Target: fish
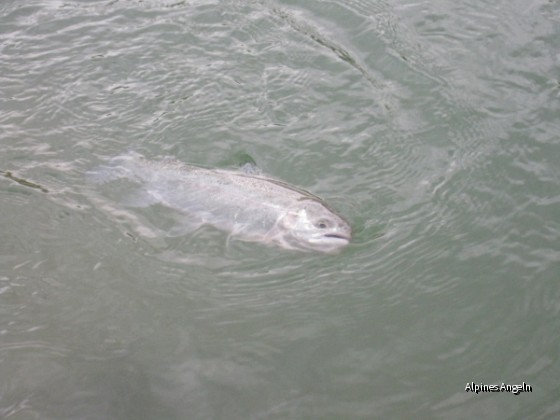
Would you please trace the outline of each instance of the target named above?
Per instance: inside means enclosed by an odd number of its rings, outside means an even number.
[[[285,249],[336,253],[349,244],[353,235],[350,224],[327,205],[323,200],[309,192],[279,180],[265,176],[252,165],[244,165],[243,170],[207,168],[188,164],[172,159],[150,160],[134,151],[111,158],[109,162],[89,172],[88,178],[99,184],[125,179],[139,185],[134,194],[124,201],[124,205],[130,207],[146,207],[159,204],[179,211],[186,223],[176,229],[179,233],[184,226],[187,231],[209,224],[241,240],[279,246]]]

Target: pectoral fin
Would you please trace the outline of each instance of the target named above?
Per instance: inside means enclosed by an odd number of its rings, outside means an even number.
[[[190,234],[195,231],[202,226],[202,222],[190,220],[186,220],[174,226],[169,230],[167,232],[166,237],[178,237]]]

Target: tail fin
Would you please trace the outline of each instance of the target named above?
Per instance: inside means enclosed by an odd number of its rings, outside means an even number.
[[[89,171],[86,172],[86,180],[91,183],[98,184],[104,184],[121,178],[130,177],[130,166],[131,161],[144,157],[136,152],[128,152],[109,159],[106,163],[98,166]]]

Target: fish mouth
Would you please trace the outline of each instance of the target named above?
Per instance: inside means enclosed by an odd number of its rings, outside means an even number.
[[[347,241],[348,241],[351,239],[347,236],[346,236],[338,234],[325,234],[324,237],[329,238],[339,239]]]
[[[319,236],[312,237],[307,239],[307,247],[310,249],[327,253],[332,254],[336,253],[346,246],[350,243],[350,235],[340,234],[342,233],[326,233]]]

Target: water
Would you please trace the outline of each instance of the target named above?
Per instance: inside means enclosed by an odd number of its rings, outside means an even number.
[[[560,7],[554,1],[296,1],[227,2],[7,1],[0,4],[0,232],[0,417],[8,419],[279,419],[462,418],[555,419],[560,413],[557,393],[560,374],[560,204],[560,54]],[[301,253],[227,239],[227,234],[207,226],[182,237],[166,237],[173,220],[165,206],[126,210],[113,199],[122,189],[109,194],[86,181],[85,172],[129,149],[154,159],[164,156],[211,167],[233,167],[250,157],[267,174],[306,189],[324,198],[353,223],[354,241],[339,256]],[[530,384],[533,391],[519,394],[464,392],[467,383]]]

